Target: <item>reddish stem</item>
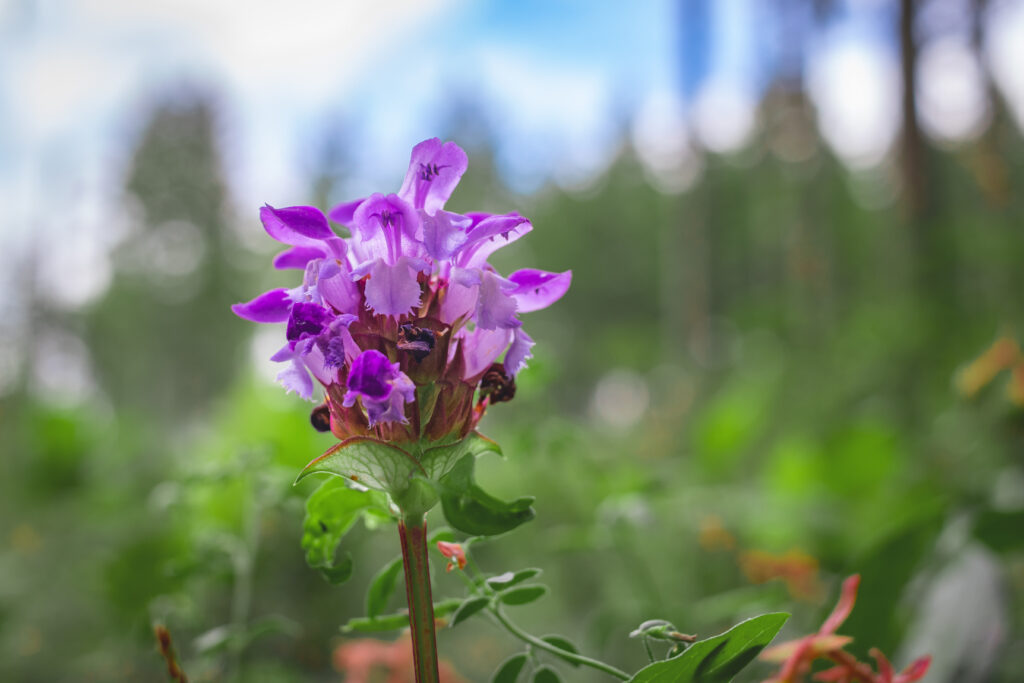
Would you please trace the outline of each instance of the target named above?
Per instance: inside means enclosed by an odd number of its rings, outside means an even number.
[[[426,521],[423,515],[409,517],[399,522],[399,527],[409,613],[416,683],[439,683],[435,628],[430,581]]]

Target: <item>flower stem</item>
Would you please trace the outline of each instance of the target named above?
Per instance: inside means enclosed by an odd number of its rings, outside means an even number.
[[[500,608],[495,607],[489,610],[500,624],[513,635],[536,648],[541,649],[573,662],[599,670],[621,680],[628,681],[632,676],[610,665],[603,662],[564,650],[522,630],[506,617]]]
[[[425,516],[421,514],[407,516],[399,522],[399,526],[410,623],[416,683],[439,683],[437,651],[429,569],[427,535]]]

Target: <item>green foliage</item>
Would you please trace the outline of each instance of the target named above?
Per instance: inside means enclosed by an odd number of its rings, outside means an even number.
[[[535,514],[532,507],[533,497],[523,497],[507,503],[495,498],[476,485],[474,478],[475,457],[467,454],[441,480],[441,500],[445,518],[451,526],[467,534],[487,536],[505,533],[532,519]]]
[[[540,638],[560,649],[573,654],[579,654],[579,650],[574,644],[564,637],[557,635],[545,635]],[[580,665],[578,661],[564,657],[560,657],[574,668],[578,668]]]
[[[403,566],[401,556],[384,567],[372,580],[367,594],[366,605],[366,615],[371,619],[381,614],[386,606],[388,600],[395,590]]]
[[[356,490],[348,486],[344,480],[333,477],[323,483],[307,500],[301,544],[306,553],[306,560],[310,567],[315,568],[332,584],[343,583],[351,577],[353,564],[350,554],[346,553],[340,561],[335,560],[337,548],[342,539],[367,509],[382,508],[382,500],[374,492]]]
[[[453,627],[487,608],[491,601],[489,597],[480,596],[478,597],[470,597],[465,600],[454,613],[450,622],[449,626]]]
[[[517,654],[510,657],[503,662],[499,666],[491,679],[491,683],[515,683],[526,664],[528,659],[527,654]]]
[[[409,626],[409,617],[407,611],[370,618],[364,617],[350,619],[341,628],[342,633],[359,632],[368,633],[398,630]],[[459,599],[449,599],[433,603],[434,618],[446,617],[456,611],[464,602]]]
[[[513,588],[500,592],[498,596],[499,601],[507,605],[523,605],[528,604],[537,600],[544,596],[548,591],[548,587],[541,585],[527,585]]]
[[[693,644],[681,655],[672,659],[652,664],[642,669],[631,679],[631,683],[727,683],[741,670],[753,661],[761,650],[768,645],[789,618],[789,614],[777,613],[759,616],[740,623],[725,633]]]

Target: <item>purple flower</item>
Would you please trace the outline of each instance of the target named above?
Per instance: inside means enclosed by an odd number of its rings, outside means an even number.
[[[383,439],[437,439],[466,433],[483,414],[487,402],[472,406],[478,383],[493,365],[503,361],[502,374],[512,380],[532,355],[533,339],[523,330],[519,315],[544,308],[563,296],[571,283],[571,272],[556,273],[524,268],[504,278],[488,261],[492,253],[529,233],[534,226],[520,214],[456,213],[443,209],[467,168],[467,156],[457,145],[434,138],[415,145],[402,186],[396,193],[378,193],[336,206],[328,215],[351,230],[351,238],[338,237],[319,208],[306,206],[261,208],[260,217],[267,234],[288,248],[273,259],[276,269],[302,269],[302,282],[292,289],[275,289],[231,308],[240,318],[262,323],[286,323],[286,344],[271,359],[288,365],[277,376],[286,389],[312,399],[315,378],[325,389],[331,409],[331,429],[340,438],[368,433]],[[406,404],[414,402],[418,385],[440,387],[428,424],[406,418]]]
[[[401,372],[399,363],[391,363],[385,355],[375,350],[366,350],[353,360],[347,383],[348,390],[344,397],[343,406],[352,407],[359,398],[367,412],[368,420],[371,427],[380,422],[390,421],[407,422],[404,412],[404,403],[415,401],[415,386],[407,376]]]

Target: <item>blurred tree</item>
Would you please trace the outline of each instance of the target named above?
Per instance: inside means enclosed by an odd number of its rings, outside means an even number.
[[[117,407],[131,413],[143,412],[168,420],[201,412],[216,392],[228,382],[243,359],[245,330],[227,312],[242,292],[227,223],[228,196],[215,141],[215,115],[213,103],[202,95],[187,92],[173,93],[154,110],[142,133],[126,177],[126,206],[137,207],[139,216],[134,229],[115,253],[116,277],[106,297],[86,314],[87,333],[100,382]]]

